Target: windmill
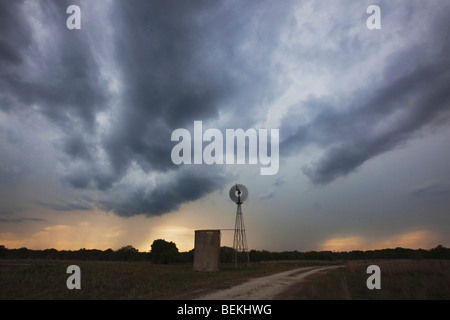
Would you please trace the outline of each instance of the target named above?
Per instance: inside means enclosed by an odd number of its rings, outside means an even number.
[[[246,237],[245,228],[241,205],[247,199],[248,195],[248,189],[244,185],[240,184],[236,184],[232,186],[229,192],[230,199],[237,204],[236,219],[235,224],[233,245],[234,253],[234,262],[236,267],[240,262],[249,264],[249,256]]]

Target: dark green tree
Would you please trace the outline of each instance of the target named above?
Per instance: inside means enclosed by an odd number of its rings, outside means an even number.
[[[155,240],[151,246],[151,262],[159,264],[166,264],[171,263],[179,261],[178,260],[179,253],[175,243],[166,241],[162,239],[157,239],[159,240]]]
[[[131,261],[138,260],[138,256],[139,254],[137,249],[130,245],[127,245],[117,250],[117,253],[116,253],[119,260],[127,261]]]

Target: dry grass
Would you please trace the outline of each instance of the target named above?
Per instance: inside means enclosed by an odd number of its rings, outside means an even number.
[[[393,299],[408,300],[450,299],[450,260],[385,260],[369,261],[348,261],[344,267],[325,274],[313,276],[303,283],[292,287],[284,297],[286,299],[337,299],[342,300],[351,299],[364,300],[362,299],[389,300]],[[366,280],[371,275],[366,272],[368,265],[379,265],[381,272],[381,289],[369,290],[366,285]]]

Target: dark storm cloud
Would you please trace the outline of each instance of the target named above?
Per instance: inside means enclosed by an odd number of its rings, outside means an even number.
[[[83,139],[82,135],[74,135],[65,139],[63,147],[64,152],[68,154],[70,156],[75,159],[80,158],[78,159],[83,159],[90,160],[92,157],[92,150],[90,150],[89,144]]]
[[[13,108],[17,109],[39,105],[39,111],[55,123],[69,132],[76,122],[84,124],[84,130],[93,130],[95,114],[104,102],[103,89],[98,77],[98,67],[92,57],[85,33],[70,33],[65,26],[67,16],[65,12],[71,1],[41,1],[40,6],[40,13],[46,17],[42,26],[42,30],[33,25],[28,17],[35,14],[25,7],[23,1],[2,1],[5,10],[1,12],[9,17],[2,20],[2,43],[0,47],[4,49],[0,55],[0,64],[5,65],[1,72],[0,88],[2,92],[2,108],[7,110]],[[52,35],[50,43],[41,43],[41,47],[34,45],[40,41],[39,36],[41,31]]]
[[[255,2],[228,5],[220,1],[163,2],[151,1],[133,1],[133,5],[120,1],[115,9],[117,58],[124,86],[124,106],[117,119],[117,125],[113,131],[104,138],[104,144],[115,172],[123,172],[128,166],[131,160],[135,160],[146,170],[154,169],[161,170],[173,169],[173,165],[167,158],[172,146],[167,139],[175,128],[192,126],[194,120],[206,121],[217,117],[222,107],[227,106],[226,113],[235,109],[241,113],[237,121],[251,123],[252,110],[258,107],[259,92],[263,92],[266,84],[270,83],[269,69],[254,66],[254,60],[269,58],[264,51],[258,51],[258,56],[240,51],[244,45],[254,37],[254,30],[249,27],[262,19]],[[280,11],[287,10],[283,5],[274,9],[273,25],[261,27],[258,31],[262,36],[256,47],[267,47],[267,37],[271,35],[282,25]]]
[[[0,43],[0,107],[3,110],[10,110],[14,105],[14,96],[8,95],[6,93],[5,87],[8,86],[8,82],[14,80],[16,75],[14,75],[13,69],[23,61],[23,49],[26,48],[30,41],[30,27],[27,22],[25,14],[22,9],[23,1],[16,1],[9,0],[0,2],[0,28],[1,32]]]
[[[3,68],[10,63],[14,65],[23,61],[22,53],[19,48],[25,46],[30,42],[30,28],[26,20],[26,16],[22,9],[23,1],[19,0],[16,1],[12,0],[8,0],[0,2],[0,30],[2,30],[2,36],[0,39],[0,62]]]
[[[211,192],[222,188],[226,180],[226,176],[219,170],[213,168],[203,169],[199,167],[185,167],[176,172],[176,177],[168,180],[160,181],[152,188],[147,185],[141,185],[130,188],[125,185],[115,188],[112,192],[108,193],[101,199],[97,203],[102,210],[111,211],[120,216],[128,217],[135,215],[144,214],[148,216],[159,215],[176,210],[182,203],[193,201]]]
[[[226,2],[218,1],[134,1],[95,2],[96,10],[91,1],[45,1],[28,3],[21,1],[1,1],[0,74],[0,106],[4,112],[17,113],[26,110],[46,118],[58,130],[57,157],[62,167],[57,178],[66,186],[82,190],[99,190],[101,195],[98,206],[122,216],[162,214],[176,209],[184,202],[192,201],[218,189],[226,181],[222,171],[196,170],[177,167],[172,163],[170,155],[173,144],[170,140],[171,133],[176,128],[192,126],[194,120],[216,120],[221,112],[234,114],[232,126],[248,128],[261,114],[254,111],[271,93],[265,89],[273,83],[270,64],[271,54],[292,2],[281,5],[265,1]],[[153,186],[150,190],[137,183],[123,183],[123,179],[137,166],[141,175],[166,174],[170,179]],[[81,30],[67,30],[66,25],[66,8],[73,4],[81,6],[82,24]],[[51,203],[43,201],[42,205],[57,211],[89,209],[89,205]],[[111,67],[120,88],[113,94],[103,73]],[[99,114],[109,123],[103,127],[98,121]],[[105,52],[105,45],[114,52]]]
[[[176,209],[185,202],[193,201],[219,188],[227,179],[223,171],[200,170],[174,166],[170,157],[172,146],[170,136],[174,129],[191,127],[194,120],[217,121],[218,128],[251,128],[256,123],[266,121],[266,112],[260,108],[276,100],[286,82],[277,71],[284,61],[275,61],[274,54],[281,46],[281,32],[288,26],[296,26],[293,7],[298,2],[252,1],[118,1],[96,2],[97,10],[90,1],[33,1],[38,12],[32,17],[42,20],[40,25],[30,18],[29,3],[21,1],[0,1],[0,109],[7,113],[19,113],[26,110],[41,116],[57,128],[56,157],[63,168],[58,173],[57,179],[72,188],[100,193],[97,206],[122,216],[131,216],[136,214],[159,215]],[[304,169],[304,173],[315,183],[327,183],[354,170],[373,157],[395,148],[405,141],[419,128],[432,123],[448,108],[448,41],[442,41],[450,23],[441,18],[434,21],[435,29],[427,43],[428,47],[420,47],[391,58],[382,84],[371,84],[350,94],[355,98],[350,104],[340,97],[313,97],[297,103],[313,111],[315,115],[309,124],[299,126],[294,115],[288,113],[280,128],[282,141],[279,149],[282,154],[299,154],[306,145],[318,145],[324,153],[317,161]],[[368,54],[356,38],[343,37],[337,41],[333,64],[342,67]],[[82,8],[82,30],[66,29],[66,8],[74,3]],[[319,49],[298,51],[298,58],[305,58],[302,54],[310,55],[311,62],[330,66],[330,51]],[[43,202],[53,210],[88,209],[91,205],[78,201],[60,204]],[[421,61],[421,55],[431,47],[436,54],[433,61]],[[352,25],[331,27],[337,39]],[[147,176],[157,177],[154,185],[148,186],[143,182]],[[136,180],[124,182],[133,172],[140,175]],[[114,79],[118,85],[116,89],[110,89]]]
[[[116,60],[123,85],[122,107],[115,119],[115,128],[103,136],[102,144],[112,167],[110,174],[102,175],[87,171],[72,176],[71,180],[74,185],[85,186],[89,176],[100,189],[107,189],[119,181],[134,162],[145,172],[176,173],[169,185],[155,186],[152,192],[143,193],[144,188],[137,187],[129,192],[123,192],[128,197],[119,201],[108,196],[103,199],[101,207],[106,210],[112,210],[122,216],[137,214],[160,214],[177,209],[181,203],[195,200],[218,189],[225,180],[223,176],[219,177],[202,169],[194,174],[186,174],[171,162],[170,155],[173,144],[168,140],[173,130],[182,127],[191,128],[194,120],[205,120],[217,118],[220,111],[241,113],[237,121],[249,125],[252,121],[252,109],[258,107],[259,92],[271,81],[270,70],[254,64],[256,59],[269,59],[268,50],[259,52],[258,58],[248,52],[242,52],[242,47],[255,36],[255,27],[258,34],[257,48],[268,47],[267,38],[275,34],[283,24],[283,13],[288,7],[278,6],[271,11],[258,10],[256,2],[243,3],[239,6],[217,1],[165,2],[133,1],[133,5],[119,1],[114,8]],[[254,26],[265,15],[273,18],[273,25]],[[230,108],[224,110],[224,105]]]
[[[435,23],[440,27],[432,29],[435,33],[430,34],[431,42],[436,53],[433,60],[422,61],[421,55],[425,56],[427,48],[423,47],[401,53],[387,65],[382,84],[373,84],[352,93],[354,102],[347,105],[334,97],[312,97],[303,103],[303,107],[315,110],[317,114],[310,122],[293,129],[293,118],[285,117],[284,123],[291,131],[286,130],[286,135],[280,146],[281,154],[292,154],[311,144],[318,146],[324,151],[317,161],[303,168],[303,172],[316,184],[325,184],[350,173],[372,158],[403,145],[418,130],[428,125],[436,126],[440,119],[447,116],[450,109],[450,60],[447,56],[448,43],[441,41],[446,38],[446,30],[449,30],[450,24],[442,29],[442,19]]]

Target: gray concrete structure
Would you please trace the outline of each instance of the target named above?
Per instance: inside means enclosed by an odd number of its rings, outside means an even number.
[[[193,269],[200,271],[219,271],[220,255],[220,239],[221,235],[220,230],[196,230],[195,233],[194,262]]]

